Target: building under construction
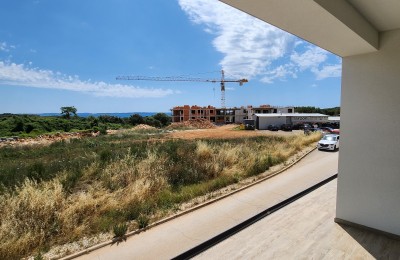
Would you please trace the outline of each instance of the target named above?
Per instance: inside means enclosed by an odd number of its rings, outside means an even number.
[[[171,109],[172,113],[172,122],[184,122],[189,120],[204,119],[217,124],[237,123],[239,124],[243,123],[245,119],[255,119],[255,114],[285,113],[294,113],[294,107],[282,107],[266,105],[262,105],[257,107],[250,106],[244,107],[222,108],[218,108],[211,106],[202,107],[195,105],[192,106],[186,105],[182,106],[178,106]]]

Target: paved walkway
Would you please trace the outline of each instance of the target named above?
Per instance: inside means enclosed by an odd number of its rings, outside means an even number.
[[[200,209],[155,227],[147,231],[128,238],[127,242],[123,242],[118,245],[108,246],[79,257],[79,259],[170,259],[255,215],[263,210],[276,204],[337,173],[338,165],[338,152],[329,152],[313,151],[296,165],[282,173],[261,183]]]
[[[334,222],[336,204],[337,180],[334,180],[263,219],[244,230],[225,240],[194,258],[195,259],[310,259],[400,259],[400,241],[388,238],[382,235],[344,225],[340,225]]]

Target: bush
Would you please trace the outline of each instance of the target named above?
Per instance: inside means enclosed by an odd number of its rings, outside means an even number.
[[[169,116],[164,113],[158,113],[153,116],[154,119],[159,121],[163,127],[168,126],[171,122],[172,121],[170,116]]]
[[[125,241],[126,241],[127,238],[126,235],[128,228],[128,226],[124,223],[122,224],[118,224],[113,226],[113,230],[114,236],[112,242],[112,244],[117,243],[117,246],[120,242]]]
[[[128,120],[129,123],[134,126],[136,125],[143,124],[144,122],[144,121],[143,117],[138,114],[134,114],[130,116]]]
[[[145,116],[144,121],[143,123],[151,126],[159,128],[162,127],[162,123],[153,117],[146,117]]]
[[[145,214],[140,214],[137,219],[138,227],[141,229],[147,227],[150,221],[150,218]]]
[[[36,181],[40,181],[41,179],[45,177],[46,169],[43,163],[41,162],[35,162],[31,167],[30,169],[27,177],[31,179]]]
[[[101,135],[107,135],[107,127],[108,129],[107,125],[103,124],[102,123],[99,127],[99,131]]]
[[[102,150],[100,153],[100,161],[102,164],[109,163],[107,162],[111,161],[113,155],[111,151],[109,150]]]

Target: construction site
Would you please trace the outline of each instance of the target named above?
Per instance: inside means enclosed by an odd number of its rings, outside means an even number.
[[[205,119],[213,123],[218,124],[227,124],[231,123],[242,124],[247,119],[254,119],[255,114],[279,114],[283,113],[287,114],[294,113],[294,107],[273,106],[269,105],[262,105],[254,107],[250,105],[247,106],[228,108],[225,107],[217,108],[213,106],[203,106],[203,107],[195,105],[184,105],[182,106],[176,106],[171,109],[172,121],[176,123],[181,122],[185,122],[190,120]]]
[[[244,78],[240,79],[226,79],[224,70],[221,70],[221,79],[197,78],[179,76],[169,77],[128,76],[120,76],[115,79],[119,80],[154,81],[188,82],[220,83],[221,96],[220,100],[221,104],[219,108],[209,105],[205,106],[191,105],[176,106],[171,109],[172,123],[180,123],[199,120],[203,121],[205,120],[217,125],[232,124],[239,124],[252,125],[252,129],[256,128],[260,130],[266,129],[269,124],[277,124],[280,126],[285,124],[294,125],[292,124],[315,123],[319,125],[325,123],[331,123],[327,115],[319,114],[295,114],[294,106],[272,106],[267,104],[256,106],[250,105],[238,107],[226,107],[225,102],[225,83],[237,83],[242,87],[244,83],[248,83],[248,80]]]

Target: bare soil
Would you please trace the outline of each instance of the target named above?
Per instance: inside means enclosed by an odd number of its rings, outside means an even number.
[[[297,130],[290,132],[278,131],[274,132],[266,130],[239,130],[239,125],[233,124],[228,124],[230,125],[225,125],[210,129],[199,129],[179,131],[173,132],[167,136],[171,138],[184,139],[193,139],[226,138],[230,138],[251,137],[255,136],[278,135],[289,135],[302,133],[302,131]]]

